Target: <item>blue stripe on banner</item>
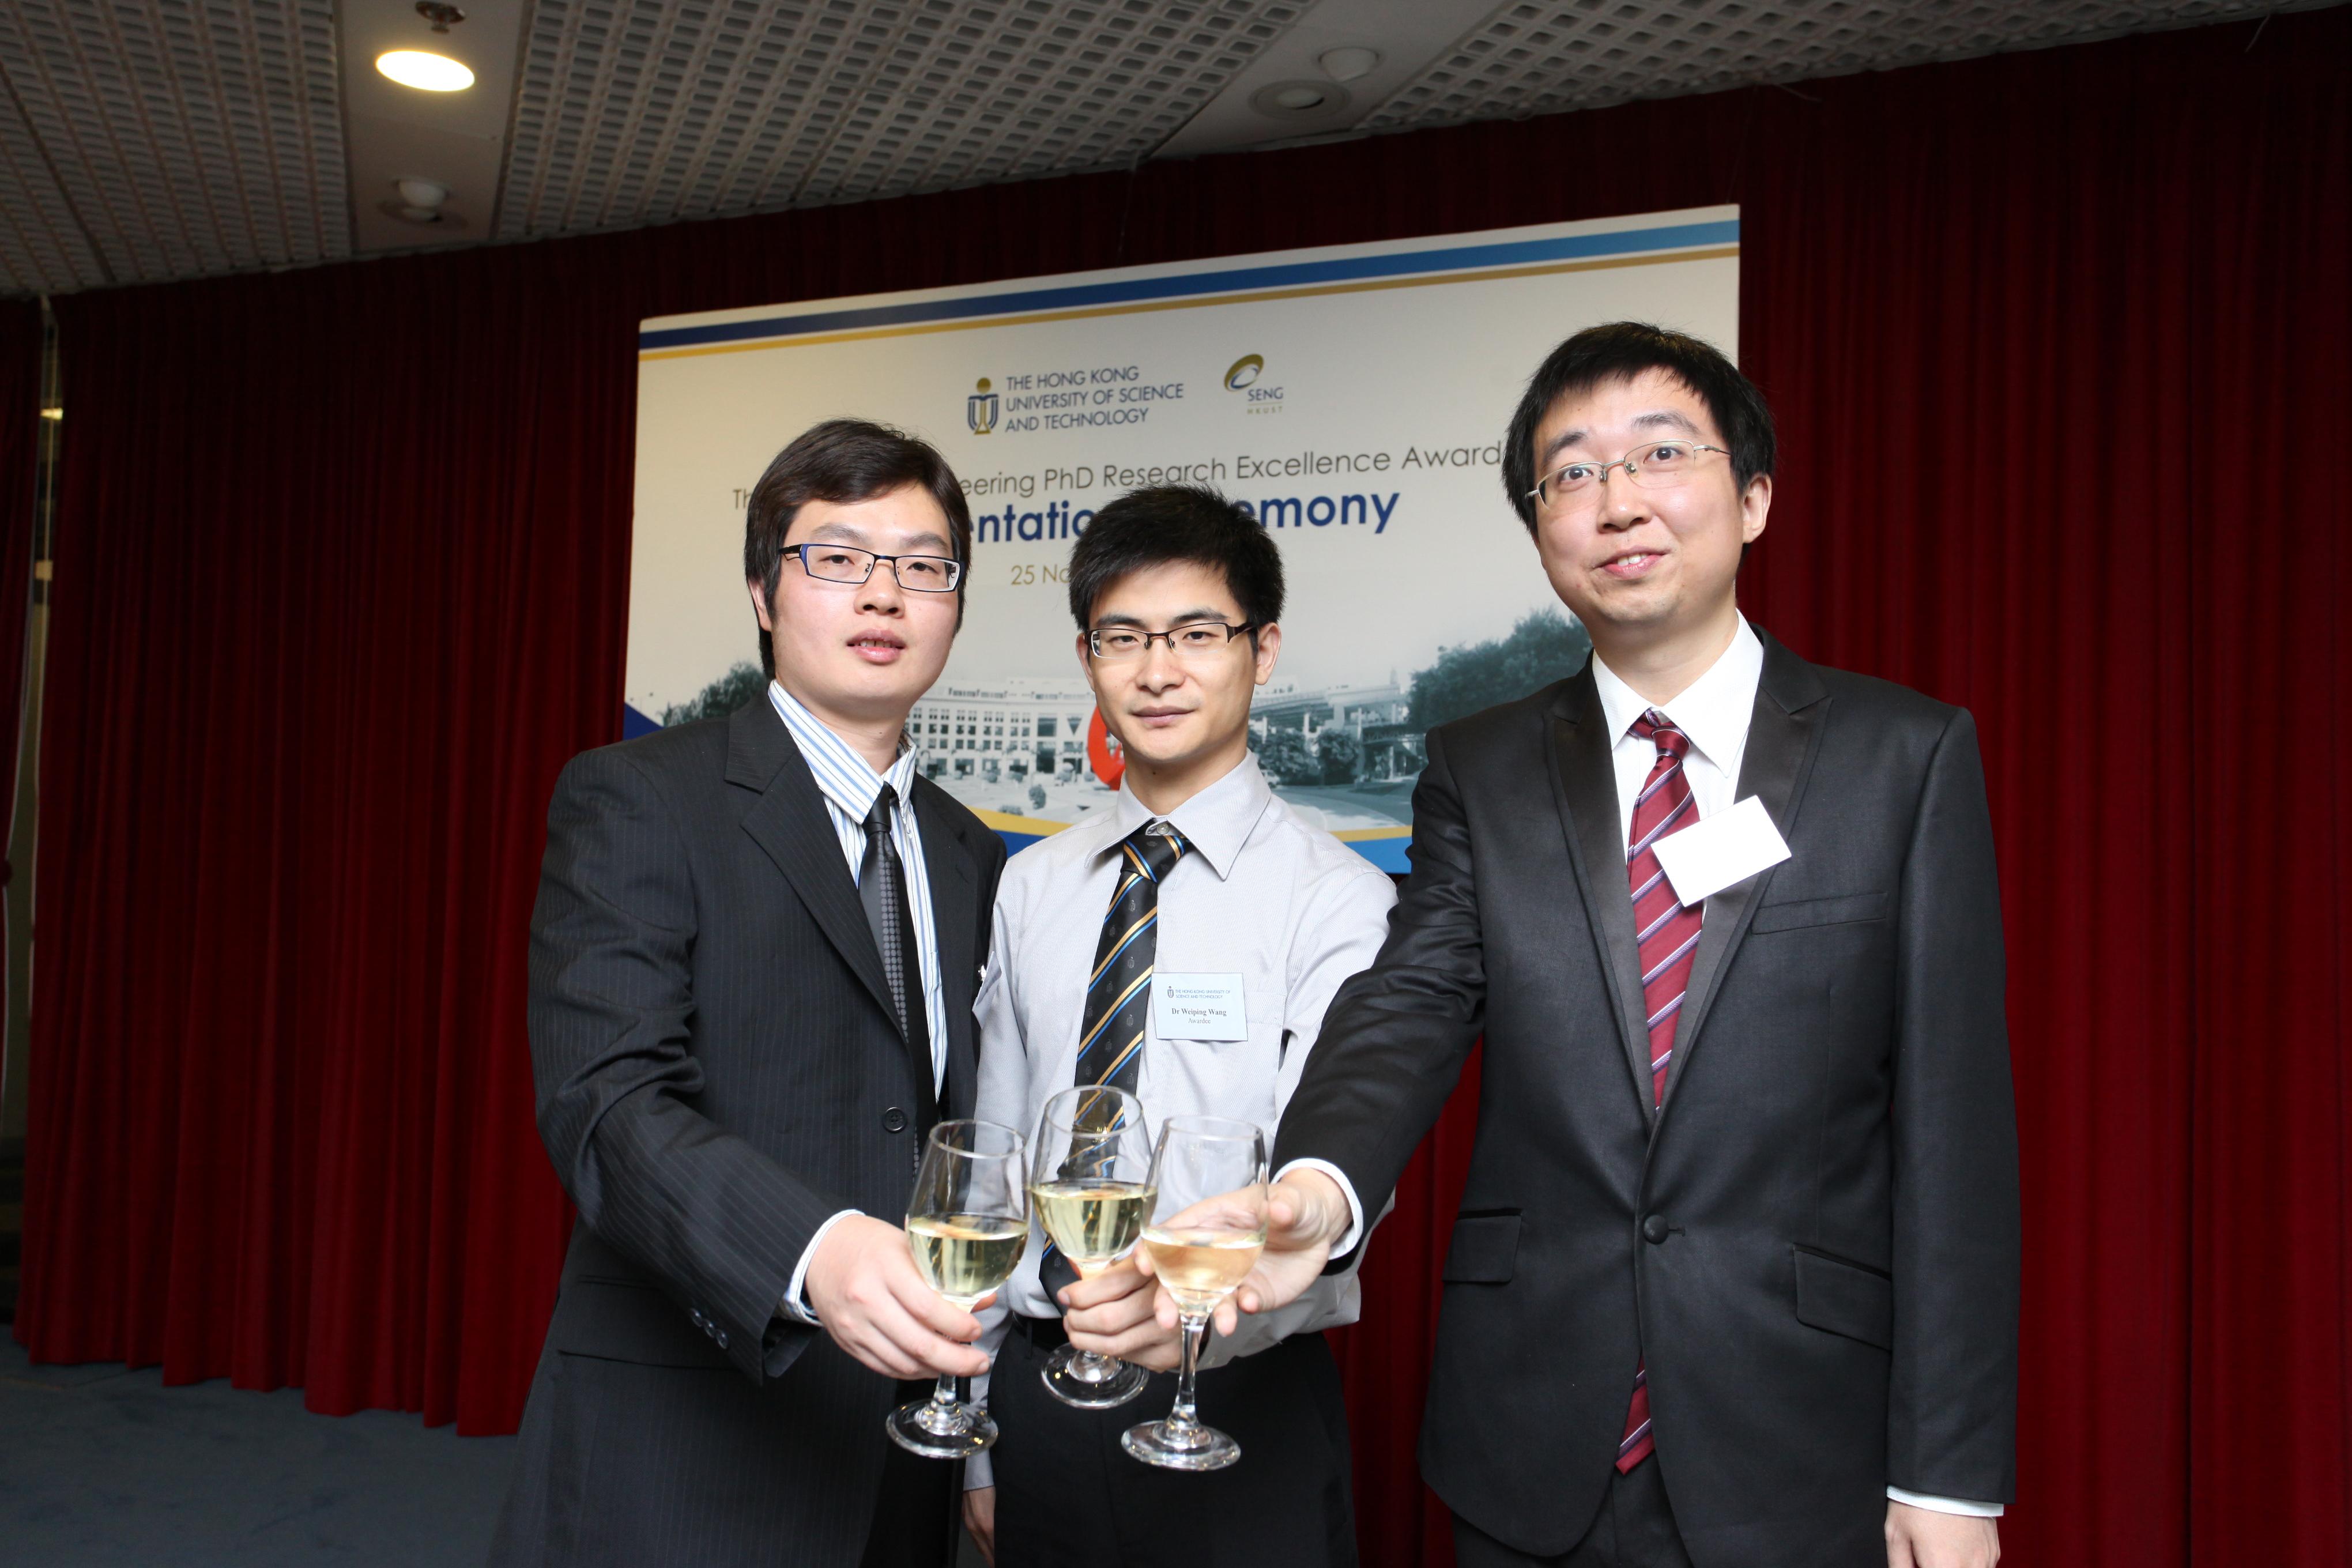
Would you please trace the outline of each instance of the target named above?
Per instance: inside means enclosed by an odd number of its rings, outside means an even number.
[[[622,740],[631,740],[663,728],[660,722],[625,702],[622,716]]]
[[[1168,300],[1275,288],[1350,281],[1734,244],[1739,238],[1739,222],[1729,220],[1247,268],[1166,277],[1133,279],[640,331],[640,352],[1073,308]]]

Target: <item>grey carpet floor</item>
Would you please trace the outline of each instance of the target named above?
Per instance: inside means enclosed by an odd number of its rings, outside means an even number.
[[[119,1366],[36,1367],[0,1327],[0,1564],[66,1568],[274,1568],[280,1564],[394,1565],[479,1563],[486,1551],[515,1447],[513,1438],[458,1438],[452,1428],[427,1429],[415,1415],[373,1411],[338,1419],[306,1412],[299,1389],[260,1394],[233,1389],[225,1380],[167,1390],[158,1371],[129,1372]]]
[[[166,1389],[157,1370],[129,1372],[119,1366],[36,1367],[0,1325],[0,1568],[258,1568],[332,1564],[346,1568],[473,1568],[485,1555],[512,1460],[514,1438],[458,1438],[452,1428],[427,1429],[415,1415],[374,1411],[331,1418],[305,1411],[299,1389],[260,1394],[233,1389],[226,1380]],[[961,1568],[981,1568],[977,1551],[961,1542]]]

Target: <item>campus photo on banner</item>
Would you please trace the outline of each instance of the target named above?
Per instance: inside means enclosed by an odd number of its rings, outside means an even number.
[[[1401,872],[1427,730],[1571,673],[1590,646],[1554,598],[1500,482],[1502,432],[1531,372],[1550,347],[1584,326],[1622,318],[1658,321],[1737,352],[1738,212],[1717,208],[1248,256],[649,320],[642,323],[625,724],[628,733],[733,710],[763,689],[740,559],[747,494],[776,451],[812,423],[844,415],[883,420],[933,442],[962,479],[975,529],[966,619],[944,677],[911,715],[924,772],[1019,847],[1110,804],[1121,764],[1081,675],[1065,578],[1070,548],[1097,508],[1130,489],[1170,483],[1206,484],[1244,507],[1281,544],[1288,586],[1280,667],[1254,704],[1250,742],[1276,792],[1384,868]]]

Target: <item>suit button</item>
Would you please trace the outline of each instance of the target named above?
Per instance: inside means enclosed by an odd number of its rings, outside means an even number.
[[[1662,1244],[1667,1239],[1670,1228],[1667,1217],[1660,1214],[1653,1213],[1645,1217],[1642,1226],[1642,1235],[1651,1244]]]
[[[727,1333],[723,1329],[716,1330],[715,1335],[717,1345],[723,1351],[727,1349],[729,1342]]]
[[[882,1114],[882,1124],[888,1132],[897,1133],[904,1131],[909,1123],[907,1114],[901,1108],[890,1107]]]

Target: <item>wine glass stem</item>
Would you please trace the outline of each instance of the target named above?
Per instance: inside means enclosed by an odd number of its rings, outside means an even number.
[[[1195,1386],[1198,1359],[1209,1320],[1206,1315],[1196,1317],[1186,1315],[1181,1318],[1183,1338],[1180,1379],[1173,1407],[1168,1418],[1171,1426],[1188,1428],[1197,1426]]]
[[[938,1378],[930,1403],[934,1408],[944,1408],[956,1405],[958,1393],[955,1375],[944,1373]]]

